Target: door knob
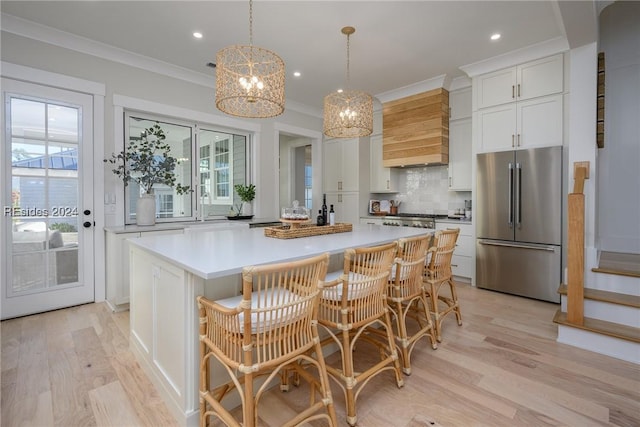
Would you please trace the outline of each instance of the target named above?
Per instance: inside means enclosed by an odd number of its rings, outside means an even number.
[[[83,225],[86,229],[87,228],[91,227],[92,223],[89,221],[85,221],[84,223],[83,221]]]
[[[86,208],[83,212],[84,215],[90,215],[91,213],[91,211],[87,209]]]

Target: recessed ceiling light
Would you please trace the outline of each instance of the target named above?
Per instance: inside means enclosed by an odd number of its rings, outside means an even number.
[[[490,39],[494,41],[499,39],[501,38],[501,34],[497,33],[496,32],[495,34],[491,35]]]
[[[343,91],[343,89],[338,89],[337,91],[338,93],[342,93]]]
[[[296,71],[292,74],[296,77],[300,77],[301,76],[301,72],[297,71]]]
[[[199,32],[194,32],[193,35],[193,37],[199,39],[203,38],[203,34]]]

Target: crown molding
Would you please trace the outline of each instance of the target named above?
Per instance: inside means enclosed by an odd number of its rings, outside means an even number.
[[[483,74],[541,58],[563,52],[568,51],[570,48],[567,38],[562,36],[516,50],[477,62],[459,67],[463,71],[471,78]]]
[[[472,82],[472,81],[469,77],[465,76],[460,76],[452,79],[448,90],[451,91],[467,88],[471,88]]]
[[[445,87],[447,76],[444,74],[438,76],[389,91],[374,95],[381,103],[385,103],[391,101],[435,89]]]
[[[76,35],[4,13],[1,14],[1,27],[2,31],[92,56],[159,74],[205,87],[215,89],[215,76],[197,72],[162,61]],[[285,100],[287,108],[303,114],[315,117],[322,117],[322,113],[319,109],[289,100]]]

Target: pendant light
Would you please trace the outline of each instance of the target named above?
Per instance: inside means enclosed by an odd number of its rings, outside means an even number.
[[[266,49],[253,46],[252,17],[252,1],[249,0],[249,45],[234,45],[221,49],[216,56],[216,108],[230,115],[248,118],[266,118],[283,114],[285,101],[285,70],[284,61],[275,53]]]
[[[367,136],[371,134],[373,130],[373,100],[370,94],[364,92],[350,89],[350,37],[355,31],[354,27],[346,26],[340,31],[347,36],[347,74],[346,72],[347,84],[345,90],[332,93],[328,95],[324,98],[324,123],[323,128],[325,136],[337,138],[349,138]]]

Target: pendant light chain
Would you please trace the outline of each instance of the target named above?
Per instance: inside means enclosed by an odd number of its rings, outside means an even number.
[[[252,12],[252,0],[250,0],[249,3],[249,22],[250,26],[249,30],[249,46],[252,46],[253,44],[253,32],[252,27],[253,23]]]
[[[347,76],[346,74],[347,80],[346,84],[347,82],[346,88],[349,89],[350,87],[350,34],[347,34]]]

